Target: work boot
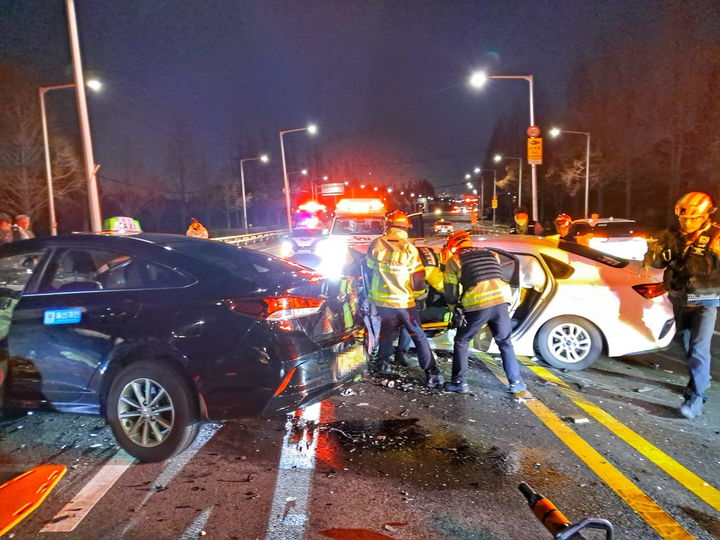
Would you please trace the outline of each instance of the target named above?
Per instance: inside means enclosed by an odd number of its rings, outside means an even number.
[[[468,384],[463,382],[444,382],[444,391],[450,392],[464,394],[470,393],[470,389]]]
[[[444,378],[441,374],[437,373],[438,374],[428,374],[427,377],[425,386],[429,388],[436,388],[442,386],[444,382]]]
[[[523,380],[516,381],[510,381],[510,384],[507,390],[510,393],[515,394],[523,392],[527,390],[527,387]]]
[[[405,357],[407,351],[401,350],[403,349],[396,348],[394,356],[393,364],[404,367],[408,367],[409,365]]]
[[[679,409],[680,414],[686,418],[691,419],[696,417],[702,414],[703,403],[703,397],[697,394],[693,394],[686,399]]]

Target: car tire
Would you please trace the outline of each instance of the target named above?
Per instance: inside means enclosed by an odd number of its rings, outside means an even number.
[[[195,438],[200,427],[198,402],[194,391],[173,366],[163,361],[140,360],[124,367],[113,380],[108,393],[106,407],[106,417],[118,443],[127,453],[143,462],[152,462],[165,460],[184,450]]]
[[[594,363],[602,352],[603,344],[601,333],[595,325],[586,319],[575,316],[563,316],[552,319],[544,324],[536,335],[536,348],[541,358],[547,363],[553,367],[575,371],[586,369]]]

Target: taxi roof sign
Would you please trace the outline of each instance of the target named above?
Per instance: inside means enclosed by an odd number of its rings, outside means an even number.
[[[139,221],[133,218],[120,216],[121,217],[116,217],[106,218],[103,222],[103,233],[116,234],[132,234],[141,233],[142,231]]]

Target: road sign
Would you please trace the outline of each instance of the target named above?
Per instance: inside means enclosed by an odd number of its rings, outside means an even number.
[[[535,138],[528,138],[527,143],[527,155],[528,163],[532,165],[542,165],[542,138],[537,137]]]
[[[491,208],[493,208],[494,209],[498,207],[498,200],[496,196],[493,196],[491,200]]]
[[[527,133],[528,137],[539,137],[541,130],[539,126],[529,126],[527,129]]]
[[[331,196],[340,195],[344,194],[345,187],[343,183],[324,183],[320,185],[320,191],[321,195],[326,196]]]

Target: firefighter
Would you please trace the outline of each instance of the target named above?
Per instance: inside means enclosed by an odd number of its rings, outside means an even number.
[[[518,206],[514,211],[513,216],[515,225],[508,232],[508,234],[531,235],[542,235],[543,229],[539,222],[529,220],[529,214],[527,209],[522,206]]]
[[[197,219],[193,217],[187,230],[186,235],[187,236],[207,239],[209,236],[208,231]]]
[[[561,240],[572,241],[576,241],[576,239],[569,235],[570,229],[572,222],[572,218],[568,214],[562,213],[555,218],[555,225],[557,233]]]
[[[509,285],[505,280],[501,267],[495,254],[489,250],[473,246],[471,238],[467,236],[459,240],[453,255],[447,263],[444,274],[445,296],[449,306],[460,304],[465,320],[458,325],[453,351],[452,379],[444,385],[446,391],[461,393],[469,393],[469,385],[464,381],[468,366],[468,351],[470,342],[484,325],[488,325],[498,347],[509,384],[508,391],[518,397],[528,397],[527,389],[520,373],[520,369],[511,340],[512,329],[508,309],[512,294]]]
[[[684,401],[678,411],[688,419],[701,415],[706,391],[710,387],[711,344],[720,298],[720,225],[712,221],[711,215],[716,209],[711,196],[702,192],[689,192],[678,200],[674,209],[680,225],[663,232],[658,239],[650,242],[645,258],[645,263],[657,268],[664,268],[664,284],[673,307],[676,326],[676,336],[683,349],[684,359],[689,371],[690,379],[684,393]]]
[[[424,334],[415,300],[425,297],[425,274],[423,264],[417,249],[408,239],[409,219],[402,211],[394,211],[387,216],[383,235],[373,240],[369,246],[365,260],[368,297],[370,303],[375,306],[381,321],[380,330],[377,372],[385,374],[392,373],[390,366],[393,354],[393,343],[402,327],[406,328],[415,346],[420,366],[426,373],[426,387],[434,388],[442,385],[443,379]]]

